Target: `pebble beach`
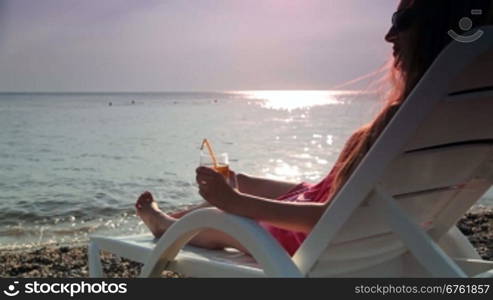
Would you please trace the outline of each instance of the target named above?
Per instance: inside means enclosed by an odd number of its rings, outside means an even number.
[[[87,250],[86,246],[49,246],[36,249],[14,250],[6,250],[0,251],[0,277],[48,278],[83,278],[89,276],[87,262]],[[458,228],[466,235],[483,259],[488,260],[493,260],[493,207],[478,206],[473,208],[461,218],[457,224]],[[112,255],[107,253],[103,253],[103,265],[106,276],[113,278],[126,278],[137,277],[140,271],[141,264],[129,261]],[[180,275],[170,272],[163,272],[162,276],[169,278],[181,277]]]

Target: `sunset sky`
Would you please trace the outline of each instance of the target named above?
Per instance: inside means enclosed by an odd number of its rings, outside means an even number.
[[[0,91],[51,91],[58,92],[81,91],[194,91],[312,89],[325,90],[378,69],[389,59],[391,47],[383,38],[390,25],[390,17],[399,2],[395,0],[199,0],[191,1],[171,0],[0,0]]]

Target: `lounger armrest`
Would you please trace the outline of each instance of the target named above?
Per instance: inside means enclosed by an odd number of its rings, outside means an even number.
[[[266,276],[271,277],[302,277],[302,274],[289,255],[271,235],[254,221],[250,219],[226,213],[214,208],[203,208],[195,211],[183,217],[167,230],[165,234],[160,238],[144,266],[141,275],[142,277],[158,276],[163,269],[173,260],[181,249],[197,234],[201,231],[208,229],[214,229],[225,233],[233,237],[247,249],[263,270]]]

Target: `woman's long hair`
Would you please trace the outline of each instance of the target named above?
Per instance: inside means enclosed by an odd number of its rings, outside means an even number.
[[[452,39],[446,32],[452,29],[460,33],[459,20],[464,17],[468,17],[472,20],[475,27],[493,23],[493,0],[402,0],[399,9],[411,9],[414,13],[414,18],[405,35],[407,47],[401,49],[394,59],[389,76],[392,85],[392,89],[387,98],[384,107],[373,121],[357,130],[348,141],[337,160],[333,173],[334,179],[329,197],[333,197],[347,180],[399,108],[438,55]],[[478,9],[482,11],[482,15],[471,15],[471,10]]]

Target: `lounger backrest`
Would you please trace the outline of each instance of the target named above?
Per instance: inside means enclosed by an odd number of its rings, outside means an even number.
[[[438,238],[447,231],[466,210],[492,185],[493,176],[493,27],[483,27],[485,33],[482,39],[470,44],[452,42],[436,60],[403,105],[346,184],[332,201],[330,206],[294,257],[295,262],[304,272],[317,275],[334,273],[325,269],[343,266],[351,272],[351,264],[360,268],[402,254],[406,250],[379,213],[380,208],[375,190],[377,185],[395,198],[399,205],[419,224],[429,231],[433,238]]]

